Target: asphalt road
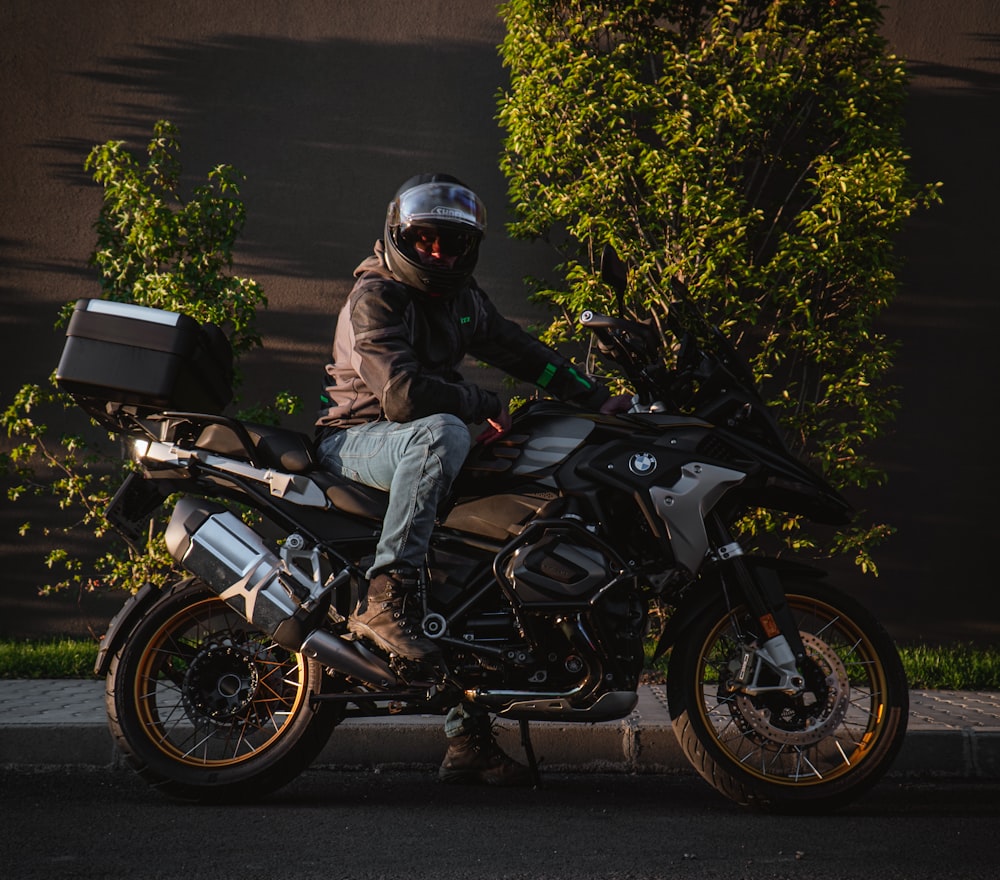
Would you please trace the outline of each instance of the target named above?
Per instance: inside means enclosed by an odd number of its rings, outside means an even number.
[[[126,771],[62,769],[26,771],[0,770],[0,864],[6,877],[169,878],[389,878],[574,878],[855,878],[877,876],[882,880],[952,877],[967,880],[996,877],[995,832],[1000,811],[1000,784],[887,781],[847,810],[830,817],[766,816],[734,808],[694,776],[550,775],[541,791],[444,787],[427,772],[374,772],[310,771],[264,803],[232,807],[191,807],[166,800]]]

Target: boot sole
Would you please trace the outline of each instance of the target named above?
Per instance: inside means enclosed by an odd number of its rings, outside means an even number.
[[[415,662],[431,662],[440,657],[440,651],[436,649],[433,653],[409,654],[401,650],[396,646],[388,642],[366,624],[349,621],[348,626],[349,631],[374,643],[384,651]]]
[[[506,778],[491,775],[480,771],[439,771],[438,779],[442,784],[465,785],[484,785],[498,787],[529,787],[534,785],[529,775]]]

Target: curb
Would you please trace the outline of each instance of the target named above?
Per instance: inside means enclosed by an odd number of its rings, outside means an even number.
[[[635,725],[617,721],[616,726],[533,724],[531,730],[533,748],[544,769],[572,772],[694,773],[682,752],[671,727],[662,725]],[[410,723],[348,721],[339,726],[312,766],[330,769],[349,768],[437,767],[446,748],[440,718]],[[1000,730],[910,730],[888,776],[924,776],[963,779],[1000,780]],[[7,725],[0,727],[0,767],[83,765],[116,769],[126,765],[104,724],[57,725]],[[517,726],[498,725],[498,741],[507,753],[516,757],[522,754]]]
[[[115,768],[126,766],[108,731],[103,705],[104,683],[98,681],[0,681],[0,766],[82,765]],[[623,720],[591,724],[531,723],[531,736],[535,754],[544,769],[574,772],[694,773],[672,732],[663,686],[642,686],[637,710]],[[888,775],[1000,780],[1000,692],[912,691],[907,738]],[[313,764],[318,767],[347,768],[437,767],[446,748],[441,716],[390,716],[347,720],[338,727]],[[517,722],[503,721],[496,726],[500,746],[514,757],[523,755]]]

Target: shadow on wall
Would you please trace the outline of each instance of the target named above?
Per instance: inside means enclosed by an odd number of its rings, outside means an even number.
[[[502,141],[494,119],[496,93],[505,76],[490,42],[378,43],[350,40],[223,36],[202,40],[149,40],[132,54],[111,54],[58,77],[59,116],[41,105],[18,108],[18,102],[37,101],[45,89],[9,89],[5,114],[41,113],[46,117],[30,150],[17,150],[15,174],[54,211],[34,226],[5,191],[0,219],[0,366],[4,394],[26,381],[44,381],[62,349],[61,333],[50,329],[60,303],[97,292],[87,261],[100,195],[81,168],[92,144],[119,137],[142,149],[157,118],[177,122],[190,182],[199,181],[215,162],[232,163],[246,174],[247,227],[238,249],[236,271],[262,282],[272,305],[259,319],[266,347],[247,361],[247,386],[264,398],[285,387],[311,401],[337,310],[348,290],[350,273],[381,231],[385,204],[396,185],[413,172],[431,167],[451,170],[477,189],[490,207],[492,232],[485,244],[479,277],[504,311],[522,322],[537,315],[522,297],[521,276],[546,274],[548,260],[502,235],[505,186],[496,164]],[[915,217],[900,240],[902,292],[881,323],[902,345],[893,381],[901,385],[902,410],[894,436],[879,443],[876,453],[891,475],[888,487],[867,493],[859,503],[899,529],[878,555],[883,576],[876,582],[846,570],[838,576],[901,638],[990,640],[1000,636],[1000,592],[993,588],[994,499],[1000,495],[1000,478],[990,469],[1000,418],[988,392],[1000,379],[995,340],[998,312],[993,205],[1000,194],[1000,171],[994,157],[1000,123],[1000,75],[978,69],[913,61],[906,139],[914,181],[944,180],[944,204]],[[0,635],[47,626],[34,589],[45,580],[43,541],[29,554],[13,535],[26,514],[7,505],[0,515],[0,553],[9,561],[0,593]],[[1000,40],[996,33],[977,36],[985,56]],[[74,631],[68,617],[59,617],[58,631]]]
[[[245,366],[265,399],[282,389],[314,391],[316,365],[327,355],[335,314],[348,291],[353,270],[381,234],[386,205],[398,184],[416,171],[449,170],[477,189],[490,210],[490,231],[477,275],[507,315],[523,322],[539,319],[540,310],[526,302],[521,280],[527,274],[544,275],[552,265],[538,249],[506,239],[506,187],[497,166],[502,138],[494,117],[497,93],[505,74],[491,44],[443,42],[388,45],[344,40],[307,41],[258,37],[226,36],[194,41],[170,41],[144,46],[139,56],[107,57],[67,78],[79,88],[109,96],[95,107],[87,127],[101,131],[101,140],[120,139],[141,155],[156,120],[164,117],[178,124],[186,186],[195,186],[218,161],[233,165],[247,176],[242,189],[249,217],[237,247],[235,272],[261,281],[270,304],[258,319],[266,350],[249,356]],[[63,301],[97,294],[95,272],[84,265],[94,240],[92,234],[62,261],[27,258],[18,242],[0,243],[0,251],[17,274],[2,296],[11,301],[53,302],[52,316]],[[78,213],[84,193],[88,230],[99,211],[100,193],[82,167],[94,141],[62,134],[34,144],[45,159],[44,174],[60,183],[71,212]],[[25,381],[48,372],[31,359],[0,352],[0,365]],[[54,364],[60,345],[59,333],[48,334],[37,351]],[[29,332],[51,327],[53,321],[33,310]],[[71,283],[54,283],[53,273],[69,273]]]
[[[249,219],[240,257],[268,267],[269,272],[297,277],[341,277],[353,270],[359,249],[368,249],[373,230],[380,230],[386,204],[396,185],[415,171],[446,166],[481,190],[490,205],[504,204],[504,184],[497,167],[499,131],[494,120],[496,93],[502,74],[496,54],[477,45],[445,44],[385,45],[333,40],[316,42],[230,36],[203,41],[171,42],[147,47],[144,57],[105,58],[97,71],[77,74],[101,83],[120,96],[112,111],[99,115],[101,128],[111,136],[144,145],[157,118],[167,118],[179,125],[185,168],[200,173],[222,160],[245,172]],[[79,167],[90,146],[73,139],[43,145],[69,157],[54,169],[68,180],[83,180]]]

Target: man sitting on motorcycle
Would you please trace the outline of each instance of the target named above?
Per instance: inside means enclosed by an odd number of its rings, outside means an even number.
[[[390,494],[367,586],[347,624],[354,633],[405,659],[434,664],[440,651],[422,632],[416,589],[440,501],[446,496],[471,447],[469,425],[486,422],[500,435],[512,426],[507,404],[498,395],[464,379],[456,369],[467,353],[558,397],[590,407],[620,408],[605,389],[577,371],[569,361],[500,315],[472,276],[486,227],[486,210],[477,195],[449,174],[421,174],[404,182],[388,205],[383,238],[354,272],[357,280],[339,316],[317,426],[319,455],[324,468]],[[447,782],[484,782],[501,785],[528,784],[528,770],[504,754],[493,738],[488,715],[466,703],[449,712],[445,727],[450,745],[438,777]]]

